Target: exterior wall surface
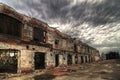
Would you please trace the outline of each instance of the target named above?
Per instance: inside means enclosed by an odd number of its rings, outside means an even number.
[[[68,65],[70,66],[73,64],[77,64],[86,63],[94,61],[98,61],[100,59],[99,52],[98,50],[84,43],[79,40],[78,41],[54,28],[49,27],[47,24],[39,20],[20,14],[13,9],[6,5],[0,3],[0,14],[3,14],[15,19],[15,20],[20,22],[21,23],[21,27],[20,31],[21,33],[19,37],[17,38],[14,37],[14,36],[7,34],[0,33],[0,49],[5,49],[16,50],[20,51],[18,53],[18,66],[17,64],[18,69],[18,73],[26,72],[30,72],[35,70],[35,53],[44,53],[45,55],[45,69],[61,66],[65,65],[68,66]],[[35,28],[38,29],[39,34],[37,33],[35,33]],[[41,39],[42,37],[42,41]]]
[[[34,56],[32,51],[28,50],[21,50],[20,61],[20,68],[21,72],[32,72],[34,69]]]

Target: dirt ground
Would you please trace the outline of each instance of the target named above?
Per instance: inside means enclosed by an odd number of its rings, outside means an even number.
[[[42,72],[32,73],[34,74],[29,74],[21,75],[17,77],[13,77],[9,78],[1,79],[0,80],[120,80],[120,60],[106,60],[108,61],[103,61],[96,63],[83,64],[79,65],[75,65],[71,67],[65,67],[59,68],[52,70]]]

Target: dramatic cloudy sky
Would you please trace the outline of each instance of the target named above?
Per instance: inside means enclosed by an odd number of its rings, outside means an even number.
[[[115,51],[120,51],[120,0],[0,0],[0,2],[2,2],[12,7],[19,12],[27,15],[31,17],[35,17],[36,18],[44,21],[50,25],[51,26],[55,27],[61,31],[70,35],[74,37],[76,37],[80,38],[83,42],[87,43],[92,46],[97,48],[100,52]]]

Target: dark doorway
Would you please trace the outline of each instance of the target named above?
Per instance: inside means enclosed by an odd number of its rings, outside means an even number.
[[[17,73],[18,67],[18,51],[16,50],[7,49],[4,49],[0,50],[0,73]]]
[[[85,56],[85,61],[87,64],[87,56]]]
[[[75,64],[78,64],[78,57],[79,56],[75,55]]]
[[[68,55],[68,57],[67,61],[68,65],[72,65],[72,55]]]
[[[35,69],[45,69],[45,53],[37,52],[36,51],[34,58]]]
[[[56,54],[55,57],[55,66],[56,68],[59,64],[59,54]]]
[[[89,62],[91,62],[91,57],[89,55]]]
[[[81,63],[84,63],[84,60],[82,55],[81,58]]]

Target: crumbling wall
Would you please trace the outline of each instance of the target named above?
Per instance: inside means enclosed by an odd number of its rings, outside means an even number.
[[[54,68],[55,66],[55,54],[52,52],[48,52],[46,55],[46,68]]]
[[[34,67],[34,55],[33,51],[27,50],[21,50],[20,53],[21,53],[20,56],[20,68],[21,72],[29,72],[33,71]]]
[[[30,26],[26,24],[24,24],[23,28],[22,26],[21,39],[25,41],[29,41],[33,40],[33,27]]]
[[[66,51],[68,51],[74,52],[75,49],[73,40],[71,39],[66,39],[66,44],[67,42],[66,46],[65,50],[66,48]],[[63,41],[63,43],[64,43],[64,42]]]
[[[99,59],[99,53],[96,49],[91,47],[84,43],[82,43],[79,39],[78,41],[65,34],[61,33],[61,32],[54,28],[49,27],[47,24],[34,18],[30,18],[24,15],[18,13],[13,9],[5,5],[1,4],[0,5],[0,14],[2,14],[2,15],[0,19],[0,25],[2,25],[0,28],[0,32],[3,33],[4,34],[0,35],[0,49],[15,49],[20,51],[20,53],[18,55],[18,72],[30,72],[34,70],[35,70],[35,68],[34,57],[36,52],[41,53],[45,53],[45,66],[46,68],[50,67],[54,67],[60,65],[69,65],[83,63],[89,62],[96,61]],[[16,26],[17,27],[12,27],[10,31],[8,27],[5,26],[7,26],[11,27],[15,22]],[[8,20],[4,19],[4,22],[2,22],[4,17],[8,19],[10,20]],[[12,37],[17,35],[15,34],[18,33],[17,36],[19,38]],[[2,30],[3,28],[1,27],[7,27],[3,29],[4,32],[2,32]],[[4,23],[7,21],[7,24]],[[12,19],[12,23],[11,21]],[[18,28],[19,26],[19,30]],[[11,34],[8,34],[9,33]],[[8,35],[5,35],[6,34]]]

